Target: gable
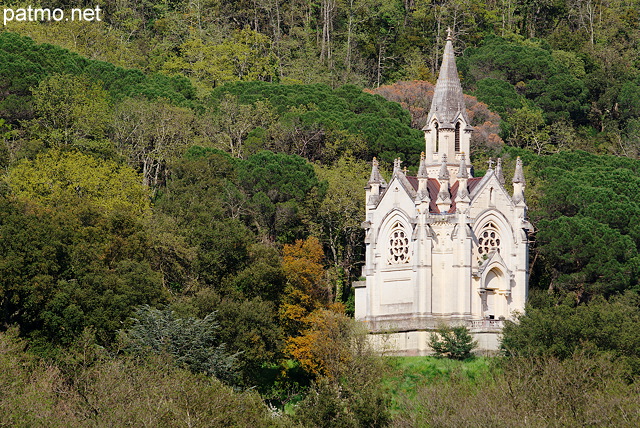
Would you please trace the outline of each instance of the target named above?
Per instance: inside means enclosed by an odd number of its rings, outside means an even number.
[[[408,213],[413,213],[415,205],[414,202],[416,195],[416,191],[406,178],[402,177],[404,180],[398,178],[398,176],[394,176],[382,195],[380,197],[376,207],[376,211],[382,213],[386,213],[398,207],[400,207]]]
[[[473,189],[470,193],[471,200],[470,207],[470,214],[473,218],[479,213],[489,207],[504,211],[512,209],[514,205],[510,195],[502,184],[498,180],[493,171],[489,171]]]

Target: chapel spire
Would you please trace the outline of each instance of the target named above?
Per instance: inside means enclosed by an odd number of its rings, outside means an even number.
[[[456,120],[460,115],[465,120],[465,124],[469,124],[469,120],[467,116],[463,93],[458,74],[452,40],[451,30],[448,28],[448,36],[446,40],[442,63],[440,69],[428,117],[428,121],[437,120],[440,128],[454,128]]]
[[[453,45],[453,37],[449,28],[445,45],[443,57],[426,124],[423,129],[425,133],[426,153],[427,164],[430,173],[437,174],[440,164],[440,160],[443,155],[447,155],[449,162],[448,167],[452,176],[457,173],[458,166],[457,162],[462,152],[469,153],[472,128],[466,110],[464,97],[457,69]]]

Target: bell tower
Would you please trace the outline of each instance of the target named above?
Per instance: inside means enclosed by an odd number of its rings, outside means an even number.
[[[425,133],[426,151],[426,163],[429,176],[437,176],[441,166],[441,160],[445,155],[448,160],[447,166],[450,177],[455,180],[457,175],[462,154],[470,152],[470,140],[473,129],[468,118],[461,86],[457,70],[452,42],[451,30],[449,28],[442,62],[432,101],[427,123],[423,129]]]

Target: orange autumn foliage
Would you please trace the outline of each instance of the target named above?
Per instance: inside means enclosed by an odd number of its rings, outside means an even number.
[[[298,336],[305,324],[304,320],[311,312],[328,304],[330,300],[325,271],[323,266],[324,254],[319,240],[313,236],[303,240],[297,240],[293,245],[286,244],[283,249],[283,268],[287,282],[280,310],[280,317],[285,329],[290,336]]]
[[[344,307],[340,304],[335,304],[327,309],[318,309],[303,319],[306,326],[303,330],[301,336],[291,337],[287,340],[287,350],[290,355],[299,362],[304,370],[316,376],[324,376],[333,381],[343,374],[343,369],[353,357],[353,353],[351,347],[354,325],[353,321],[344,314]]]

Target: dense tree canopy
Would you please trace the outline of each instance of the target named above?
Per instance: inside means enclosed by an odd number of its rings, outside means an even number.
[[[321,0],[305,2],[183,1],[158,2],[122,0],[110,3],[101,22],[11,22],[0,34],[0,358],[10,370],[0,381],[0,418],[5,424],[38,423],[25,409],[37,408],[71,425],[144,423],[167,426],[189,415],[184,424],[233,425],[384,426],[395,417],[379,378],[384,369],[359,327],[346,317],[353,304],[350,282],[358,278],[362,257],[363,190],[373,155],[382,160],[382,172],[398,156],[415,169],[424,146],[421,130],[429,110],[448,26],[452,27],[459,72],[474,133],[471,158],[502,155],[506,174],[519,154],[525,161],[531,234],[531,307],[505,330],[504,347],[510,354],[543,359],[539,369],[506,364],[482,397],[484,408],[514,386],[553,396],[554,367],[572,395],[553,403],[583,425],[603,419],[582,417],[574,409],[587,409],[576,389],[608,396],[635,388],[638,365],[638,277],[640,273],[640,180],[640,69],[638,65],[638,1],[479,1]],[[476,398],[455,401],[453,391],[476,391],[456,380],[443,396],[425,392],[429,417],[396,419],[437,425]],[[593,388],[593,379],[605,372],[591,369],[601,362],[616,373],[611,387]],[[520,408],[531,406],[530,420],[550,422],[533,391]],[[271,417],[254,392],[239,393],[242,388],[255,388],[273,405]],[[84,2],[57,1],[66,9]],[[213,376],[239,389],[232,392]],[[280,410],[297,414],[289,420]],[[159,411],[149,415],[149,402]]]

